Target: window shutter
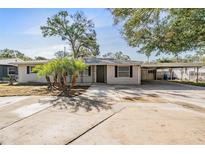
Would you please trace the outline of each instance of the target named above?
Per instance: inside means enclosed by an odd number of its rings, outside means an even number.
[[[119,67],[115,66],[115,77],[118,77],[118,68]]]
[[[88,76],[91,76],[91,66],[89,66],[88,69]]]
[[[130,76],[132,79],[133,75],[133,66],[130,66]]]
[[[30,74],[30,68],[31,67],[27,66],[27,74]]]

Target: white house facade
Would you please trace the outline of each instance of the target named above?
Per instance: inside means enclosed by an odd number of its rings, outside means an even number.
[[[130,61],[112,59],[110,58],[98,58],[92,57],[94,58],[84,58],[84,62],[88,65],[88,68],[79,74],[77,81],[77,85],[90,85],[94,83],[115,84],[133,85],[137,85],[141,84],[141,81],[148,80],[171,80],[175,79],[182,80],[203,81],[205,80],[205,64],[197,63],[149,63],[149,64],[128,60]],[[22,61],[14,63],[18,66],[18,82],[21,83],[31,82],[46,83],[45,77],[38,77],[32,70],[36,65],[41,64],[46,64],[49,60],[42,60],[40,61]],[[67,78],[69,83],[71,81],[71,77],[69,75]]]
[[[85,58],[84,60],[88,67],[87,69],[80,73],[78,77],[77,84],[82,85],[89,85],[95,83],[115,84],[136,85],[142,84],[141,83],[141,69],[140,64],[139,62],[131,61],[125,61],[112,59],[98,58]],[[15,63],[18,65],[18,82],[20,83],[33,82],[45,83],[46,81],[44,77],[38,77],[37,74],[32,71],[32,70],[36,65],[40,64],[44,64],[48,62],[49,61],[43,60],[39,61],[27,61]],[[70,77],[68,75],[68,82],[70,81]]]

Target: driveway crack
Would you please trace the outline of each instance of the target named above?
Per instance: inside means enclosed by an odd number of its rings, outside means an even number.
[[[96,124],[85,131],[81,133],[81,134],[67,142],[66,143],[65,145],[69,145],[70,144],[84,135],[98,126],[109,119],[115,115],[119,113],[126,108],[128,107],[124,107],[119,110],[115,112],[106,118],[102,120]]]
[[[52,105],[48,107],[47,107],[36,112],[32,114],[20,119],[13,122],[7,125],[0,128],[0,130],[2,130],[16,123],[26,119],[32,117],[32,116],[37,114],[48,109],[52,107]]]

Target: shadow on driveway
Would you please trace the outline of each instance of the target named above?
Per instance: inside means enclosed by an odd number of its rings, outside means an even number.
[[[62,110],[67,109],[71,111],[69,112],[76,112],[81,109],[83,109],[88,112],[93,110],[97,110],[98,112],[102,110],[107,110],[112,108],[112,104],[108,103],[107,102],[96,97],[94,98],[95,97],[90,98],[85,96],[70,97],[61,97],[59,96],[55,99],[50,101],[50,103],[54,106],[52,107],[56,107]],[[42,103],[44,103],[43,101]]]

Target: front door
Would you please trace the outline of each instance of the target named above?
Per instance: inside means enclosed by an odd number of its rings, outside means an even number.
[[[103,65],[98,65],[97,68],[97,79],[96,79],[98,83],[104,83],[105,81],[105,66]]]

